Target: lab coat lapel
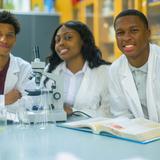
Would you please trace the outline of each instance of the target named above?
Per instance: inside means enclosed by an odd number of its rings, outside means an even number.
[[[137,90],[135,85],[133,77],[130,69],[128,65],[127,59],[125,59],[125,60],[122,67],[121,74],[120,72],[122,79],[122,83],[124,90],[125,97],[126,97],[129,104],[129,106],[135,117],[144,117],[144,116],[141,105]]]
[[[18,73],[19,72],[19,68],[17,64],[17,63],[12,55],[10,57],[10,62],[6,77],[5,84],[4,94],[5,93],[6,93],[13,88],[13,85],[14,87],[17,82],[18,78],[17,72]]]
[[[155,81],[156,75],[157,57],[158,59],[157,54],[160,54],[155,52],[157,51],[152,44],[151,46],[150,44],[150,53],[148,63],[148,69],[147,84],[146,88],[147,100],[147,105],[149,117],[149,119],[156,121],[158,121],[158,115],[156,106],[155,102],[154,91],[155,86],[156,88],[155,83],[156,83]],[[160,53],[160,50],[159,51]]]
[[[78,92],[75,100],[75,105],[74,103],[75,107],[80,106],[76,103],[79,102],[83,103],[81,102],[86,101],[86,95],[88,90],[89,92],[88,88],[88,84],[91,83],[90,74],[90,70],[92,70],[88,67],[85,73],[82,81]]]
[[[90,76],[91,78],[90,73],[92,72],[90,72],[91,70],[88,66],[87,69],[82,80],[81,84],[79,89],[75,100],[74,107],[80,109],[80,107],[84,107],[83,106],[78,104],[78,102],[81,102],[82,105],[84,101],[86,104],[86,95],[88,90],[89,92],[88,88],[88,84],[91,83],[91,79]],[[64,62],[60,64],[55,70],[55,74],[56,74],[60,75],[61,73],[61,71],[64,65],[65,65]],[[87,98],[89,98],[88,96]]]

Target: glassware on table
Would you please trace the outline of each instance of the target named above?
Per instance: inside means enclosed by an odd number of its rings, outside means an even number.
[[[45,129],[47,125],[48,121],[48,117],[49,103],[49,90],[45,88],[43,88],[41,89],[40,104],[38,110],[40,114],[39,113],[41,120],[40,118],[41,126],[40,124],[40,129]]]
[[[7,115],[6,108],[5,107],[1,107],[0,105],[0,131],[2,131],[6,128],[7,124]]]
[[[21,101],[20,105],[17,110],[17,114],[16,112],[17,116],[18,120],[19,120],[19,124],[18,127],[22,129],[26,129],[30,124],[30,122],[28,118],[27,110],[26,105],[27,105],[25,100],[23,101]]]

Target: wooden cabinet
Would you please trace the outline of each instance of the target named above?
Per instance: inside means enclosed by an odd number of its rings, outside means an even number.
[[[97,28],[98,22],[98,15],[99,7],[98,9],[99,1],[95,0],[82,0],[84,1],[80,1],[80,2],[76,7],[75,9],[74,7],[74,19],[79,20],[87,24],[93,33],[95,37],[96,43],[97,45],[98,43],[98,37],[99,39],[98,32],[98,26]]]
[[[158,1],[152,0],[148,0],[150,1],[145,0],[146,5],[145,6],[145,10],[144,8],[145,14],[146,14],[148,18],[151,31],[151,42],[158,44],[160,47],[160,0]]]
[[[114,31],[113,26],[113,22],[115,13],[115,8],[114,10],[113,6],[115,6],[115,1],[114,4],[112,0],[82,0],[78,5],[75,10],[76,15],[75,19],[76,18],[83,22],[87,24],[93,33],[95,38],[96,44],[100,49],[101,49],[103,58],[110,61],[113,61],[117,55],[113,53],[119,53],[114,51],[118,49],[115,46]],[[121,1],[121,0],[113,0],[116,1],[119,5]],[[121,8],[117,7],[116,9],[119,10],[121,10]],[[107,6],[110,5],[109,7]]]
[[[120,52],[117,47],[115,39],[115,34],[113,24],[114,19],[115,15],[117,15],[122,9],[122,1],[120,0],[113,0],[115,1],[109,0],[102,0],[99,6],[99,14],[100,12],[99,19],[99,39],[99,46],[103,54],[103,58],[107,60],[112,62],[114,60],[120,55]]]

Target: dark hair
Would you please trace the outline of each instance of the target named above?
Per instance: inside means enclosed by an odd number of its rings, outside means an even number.
[[[137,16],[142,20],[142,21],[148,30],[149,27],[147,17],[141,12],[137,10],[133,9],[127,9],[129,10],[125,10],[119,13],[116,17],[114,21],[114,27],[115,29],[115,25],[118,18],[126,16],[132,16],[130,15]]]
[[[15,30],[15,34],[18,34],[20,31],[20,25],[18,21],[14,15],[7,11],[3,11],[1,12],[0,13],[0,23],[4,23],[13,25]]]
[[[96,47],[94,38],[92,33],[87,26],[83,23],[79,21],[69,21],[60,25],[55,31],[52,38],[50,47],[52,52],[52,53],[48,58],[49,63],[50,63],[49,67],[48,72],[50,72],[56,68],[59,64],[63,62],[63,61],[64,60],[60,59],[55,50],[55,38],[58,31],[62,26],[64,26],[74,30],[79,33],[80,36],[83,42],[83,46],[82,47],[81,52],[83,56],[84,60],[88,61],[89,66],[90,68],[94,68],[104,64],[110,64],[110,63],[103,60],[101,55],[101,51]]]

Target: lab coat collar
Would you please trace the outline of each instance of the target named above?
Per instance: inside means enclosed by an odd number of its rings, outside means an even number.
[[[66,72],[67,69],[66,66],[65,62],[61,62],[63,63],[59,64],[55,70],[55,73],[58,74],[63,73],[61,72]],[[88,64],[87,60],[84,64],[83,68],[82,68],[81,72],[84,72],[84,74],[87,70],[91,70],[90,69],[88,65]]]
[[[135,67],[129,64],[130,70],[131,68],[132,73],[138,71],[142,72],[146,74],[147,74],[148,70],[148,63],[147,61],[144,65],[138,68]]]
[[[160,48],[155,45],[150,44],[150,53],[148,61],[148,67],[147,84],[146,88],[147,100],[147,105],[149,117],[150,119],[155,121],[159,121],[158,118],[157,108],[154,95],[154,88],[156,87],[155,85],[156,73],[159,73],[157,72],[156,71],[158,64],[157,65],[158,61],[158,56],[160,52]]]
[[[10,55],[10,61],[9,68],[7,69],[12,70],[13,73],[16,73],[20,71],[20,69],[15,57],[11,54]],[[14,68],[14,69],[13,70],[13,68]]]
[[[152,80],[155,81],[157,72],[156,68],[158,61],[157,63],[158,57],[159,52],[160,54],[160,48],[153,44],[150,44],[150,52],[148,60],[148,72],[151,72],[153,74],[151,75],[147,74],[150,76],[152,76]]]
[[[148,72],[149,70],[152,74],[152,80],[154,81],[156,77],[156,73],[157,73],[155,69],[155,67],[157,64],[157,53],[160,52],[158,48],[160,47],[157,48],[156,45],[150,44],[150,52],[148,60]],[[132,71],[129,69],[129,64],[127,59],[125,55],[122,55],[121,59],[122,57],[124,60],[124,62],[120,72],[121,76],[125,77],[123,78],[127,77],[126,78],[128,77],[128,73]]]
[[[147,101],[147,105],[149,117],[151,120],[158,121],[158,117],[157,110],[154,97],[154,92],[155,84],[154,82],[156,78],[157,70],[158,57],[160,52],[160,48],[155,45],[151,44],[150,45],[150,52],[148,60],[148,65],[147,82],[146,87]],[[123,61],[122,66],[119,73],[122,79],[122,84],[124,88],[124,94],[129,98],[128,101],[130,104],[131,102],[130,107],[136,118],[137,117],[144,117],[144,116],[139,98],[134,81],[131,71],[128,65],[128,61],[124,54],[123,56],[122,54]]]
[[[121,69],[120,74],[122,77],[122,83],[124,90],[124,92],[125,96],[129,98],[128,101],[131,104],[129,105],[133,113],[136,117],[144,117],[144,113],[143,113],[140,101],[136,88],[132,74],[130,69],[128,65],[128,61],[126,57],[123,54],[124,58],[123,56],[124,60],[124,62]]]
[[[16,58],[11,54],[10,55],[10,61],[8,69],[6,76],[5,85],[4,93],[6,93],[13,88],[14,85],[15,87],[15,82],[16,84],[18,78],[18,74],[20,71],[20,69]]]

